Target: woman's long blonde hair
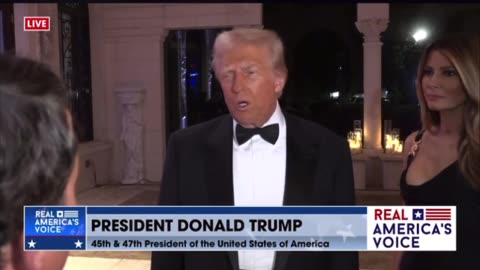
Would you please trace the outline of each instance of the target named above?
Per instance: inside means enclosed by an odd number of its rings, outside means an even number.
[[[433,51],[441,51],[451,62],[458,73],[464,90],[466,94],[466,100],[464,105],[463,124],[460,141],[458,145],[460,170],[473,187],[480,191],[480,33],[466,33],[447,37],[435,41],[426,48],[421,58],[417,75],[417,94],[420,104],[422,124],[424,129],[430,130],[440,124],[439,112],[429,110],[425,101],[421,82],[423,75],[423,70],[429,54]]]

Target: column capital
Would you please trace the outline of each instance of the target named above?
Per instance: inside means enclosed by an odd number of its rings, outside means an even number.
[[[386,30],[389,22],[389,20],[380,18],[373,18],[369,19],[366,19],[355,22],[355,24],[357,28],[364,36],[364,42],[379,42],[380,40],[380,34]]]
[[[142,104],[144,100],[145,91],[144,87],[134,83],[129,83],[127,84],[119,85],[114,89],[119,99],[120,104],[123,105],[133,104],[135,105]]]

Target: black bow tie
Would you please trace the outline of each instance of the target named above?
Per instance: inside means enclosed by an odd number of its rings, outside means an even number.
[[[277,124],[273,124],[266,126],[262,128],[245,128],[238,124],[236,126],[236,138],[239,145],[241,145],[247,141],[253,136],[257,134],[261,136],[264,140],[274,145],[278,138],[279,134],[279,125]]]

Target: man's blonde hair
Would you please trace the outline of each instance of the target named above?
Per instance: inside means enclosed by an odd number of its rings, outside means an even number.
[[[287,68],[285,63],[284,48],[282,41],[276,32],[270,30],[251,28],[237,28],[232,30],[223,32],[218,35],[213,46],[213,58],[212,65],[216,73],[215,59],[219,51],[225,48],[232,48],[239,45],[249,45],[266,48],[270,51],[272,59],[272,66],[274,70],[286,76],[287,72]]]

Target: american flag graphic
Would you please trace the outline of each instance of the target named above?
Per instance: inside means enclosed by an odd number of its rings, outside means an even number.
[[[64,217],[67,218],[78,218],[78,211],[74,210],[65,210],[64,213]]]
[[[426,208],[425,211],[425,218],[426,220],[439,221],[450,221],[451,219],[451,209],[445,208]]]

